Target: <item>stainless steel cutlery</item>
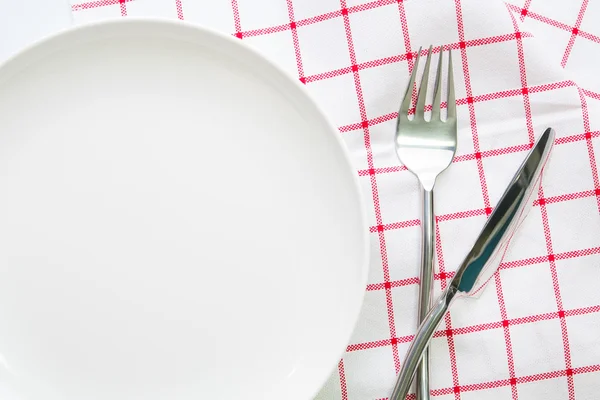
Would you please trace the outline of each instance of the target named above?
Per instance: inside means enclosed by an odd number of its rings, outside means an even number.
[[[487,284],[497,269],[516,230],[524,219],[533,202],[532,197],[537,191],[554,142],[555,132],[549,127],[539,138],[516,173],[483,228],[473,247],[459,267],[448,287],[436,301],[419,328],[405,358],[390,400],[404,400],[409,389],[417,367],[435,331],[449,308],[456,299],[476,296]]]
[[[549,127],[539,138],[516,173],[488,220],[471,250],[458,269],[450,284],[430,309],[433,278],[433,264],[435,224],[433,191],[437,177],[451,164],[457,148],[457,117],[451,51],[448,52],[447,80],[448,84],[447,107],[447,118],[441,118],[441,105],[443,52],[440,46],[430,120],[425,119],[427,89],[432,55],[432,46],[428,51],[414,110],[411,106],[420,56],[422,49],[419,50],[399,112],[395,137],[395,147],[398,158],[420,181],[423,200],[421,262],[419,298],[419,328],[405,358],[390,400],[404,400],[416,374],[418,400],[429,400],[429,363],[428,344],[441,321],[455,299],[476,296],[485,286],[497,269],[511,239],[533,202],[531,198],[539,186],[543,172],[554,142],[555,132]],[[414,118],[409,117],[414,111]]]

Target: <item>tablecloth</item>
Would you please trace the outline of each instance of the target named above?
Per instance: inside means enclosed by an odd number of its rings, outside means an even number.
[[[416,178],[397,161],[392,142],[399,103],[420,46],[440,45],[453,50],[459,124],[457,155],[451,167],[439,178],[436,188],[436,293],[446,286],[535,138],[549,125],[557,130],[556,146],[546,177],[532,210],[495,277],[479,299],[458,302],[432,340],[431,393],[435,399],[596,399],[600,390],[600,289],[600,185],[597,162],[600,140],[600,79],[597,72],[600,47],[600,1],[524,0],[453,0],[73,0],[71,5],[74,24],[131,16],[159,16],[195,22],[231,34],[263,53],[303,83],[337,127],[352,157],[368,206],[372,256],[363,309],[347,351],[316,399],[387,399],[416,326],[420,229],[420,196]]]

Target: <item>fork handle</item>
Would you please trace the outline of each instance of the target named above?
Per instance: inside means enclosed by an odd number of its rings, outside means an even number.
[[[423,322],[429,311],[432,297],[433,273],[434,239],[435,225],[433,195],[433,189],[422,188],[423,200],[422,235],[421,264],[419,294],[419,324]],[[423,356],[417,370],[416,379],[417,386],[416,400],[430,400],[429,371],[429,349],[427,348],[424,352]]]
[[[403,361],[401,370],[396,380],[395,386],[389,400],[405,400],[415,374],[415,370],[419,364],[422,356],[427,349],[431,339],[446,313],[457,295],[458,291],[454,286],[450,285],[439,297],[417,331]]]

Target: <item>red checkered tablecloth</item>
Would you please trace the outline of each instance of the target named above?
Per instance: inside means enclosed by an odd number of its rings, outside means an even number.
[[[387,399],[416,326],[420,229],[420,196],[417,181],[397,160],[392,143],[397,112],[419,46],[440,45],[453,50],[459,122],[459,147],[454,163],[439,179],[436,189],[437,240],[436,291],[443,290],[535,138],[549,125],[557,130],[557,141],[549,170],[534,207],[492,283],[477,301],[458,302],[432,341],[432,393],[435,399],[596,399],[600,397],[600,202],[600,184],[596,159],[600,150],[600,80],[598,71],[600,48],[600,1],[579,0],[486,0],[157,0],[73,0],[72,11],[76,23],[126,16],[158,16],[182,19],[225,31],[265,54],[302,82],[337,126],[353,158],[369,207],[372,257],[362,316],[342,359],[317,399]]]

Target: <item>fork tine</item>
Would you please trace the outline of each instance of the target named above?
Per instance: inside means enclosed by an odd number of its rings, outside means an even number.
[[[441,86],[442,82],[441,75],[442,71],[443,53],[443,48],[441,45],[439,48],[439,57],[436,77],[435,86],[434,99],[432,105],[432,109],[431,120],[440,120],[441,96]]]
[[[401,104],[399,115],[401,117],[407,117],[410,107],[412,99],[412,93],[414,86],[421,52],[422,48],[420,47],[414,64],[409,83],[407,87],[405,95]]]
[[[428,83],[431,60],[432,46],[429,47],[429,48],[425,66],[418,95],[415,113],[415,119],[417,118],[424,119],[424,110],[427,92]]]
[[[453,70],[452,57],[452,53],[449,49],[449,55],[448,78],[448,90],[447,113],[447,119],[456,119],[456,105],[454,83]]]

